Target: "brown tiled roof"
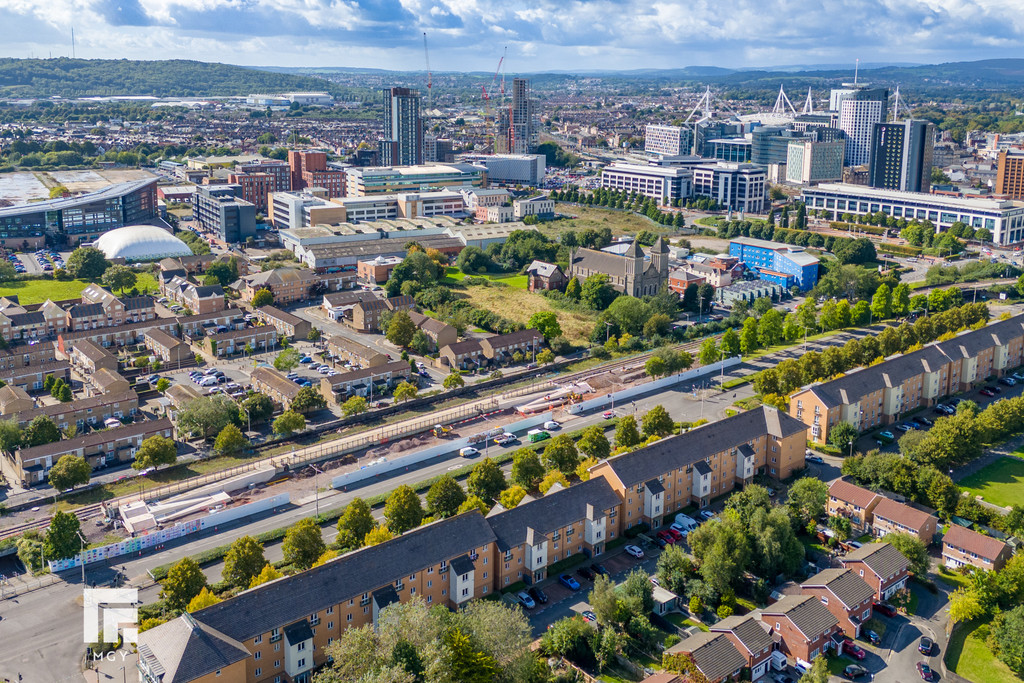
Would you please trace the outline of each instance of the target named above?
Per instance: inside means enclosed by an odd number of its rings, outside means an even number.
[[[271,387],[285,397],[291,398],[298,394],[300,387],[295,383],[287,379],[287,377],[276,370],[268,367],[259,367],[252,372],[251,378],[254,382],[258,381]]]
[[[893,522],[897,522],[916,531],[922,529],[935,515],[929,512],[888,498],[882,498],[876,506],[873,513],[876,518],[880,517]]]
[[[841,501],[852,504],[865,510],[879,495],[876,493],[856,485],[843,478],[838,478],[832,482],[829,488],[829,495]]]
[[[1007,546],[1003,541],[974,531],[952,523],[943,538],[943,544],[948,544],[975,554],[985,559],[994,560]]]

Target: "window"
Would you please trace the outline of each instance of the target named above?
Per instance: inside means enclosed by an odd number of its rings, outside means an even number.
[[[256,677],[259,677],[261,675],[262,671],[262,669],[258,667],[257,666],[254,673]]]
[[[327,627],[330,631],[331,630],[334,628],[334,623],[335,622],[332,621],[328,622]]]
[[[329,615],[333,614],[334,612],[334,608],[333,606],[326,608],[326,614]]]
[[[223,670],[219,669],[215,671],[215,676],[219,677],[222,673],[222,671]]]
[[[305,658],[300,658],[297,662],[297,667],[300,669],[304,667],[306,662]],[[219,676],[219,671],[218,674]]]
[[[347,616],[346,620],[347,622],[351,622],[352,620],[352,615],[350,612]]]
[[[280,628],[274,628],[271,633],[271,637],[270,642],[276,642],[281,639]]]
[[[254,644],[258,644],[262,643],[263,638],[262,634],[254,638]]]
[[[263,654],[259,651],[256,651],[254,654],[254,659],[256,660],[260,660],[262,655]]]
[[[306,641],[302,641],[297,644],[296,649],[298,651],[304,651],[306,648]]]

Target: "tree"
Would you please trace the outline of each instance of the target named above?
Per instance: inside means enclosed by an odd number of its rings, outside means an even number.
[[[445,389],[451,389],[460,388],[465,386],[465,382],[462,377],[458,372],[454,372],[446,376],[442,384]]]
[[[190,613],[197,612],[207,607],[217,604],[222,601],[216,594],[210,592],[208,588],[204,586],[198,595],[190,601],[186,609]]]
[[[156,468],[162,465],[170,465],[175,463],[177,458],[177,448],[174,440],[160,435],[153,435],[144,440],[136,453],[132,467],[137,470]]]
[[[714,338],[709,336],[702,344],[698,357],[701,365],[709,365],[718,361],[721,357],[721,353]]]
[[[502,491],[499,497],[498,503],[506,509],[511,509],[517,506],[522,499],[527,495],[527,491],[522,486],[514,485]]]
[[[463,274],[478,274],[486,272],[493,264],[492,259],[479,247],[470,245],[466,247],[461,251],[456,259],[456,265]]]
[[[686,582],[694,573],[694,565],[684,550],[675,544],[666,546],[659,556],[656,567],[656,574],[663,586],[674,593],[681,594],[685,592]]]
[[[73,398],[71,388],[68,384],[60,383],[58,391],[56,397],[60,402],[65,403],[71,402]]]
[[[238,271],[237,260],[232,258],[231,262],[224,262],[220,261],[212,263],[206,267],[205,274],[207,279],[211,279],[217,281],[212,284],[218,284],[222,286],[227,286],[238,279]]]
[[[114,291],[122,291],[134,287],[137,280],[137,275],[133,269],[124,265],[110,265],[103,274],[101,280],[103,285]]]
[[[790,488],[788,495],[788,506],[799,514],[804,523],[819,519],[824,515],[828,499],[828,485],[821,480],[811,477],[805,477],[796,481]]]
[[[564,434],[556,437],[545,447],[543,454],[543,462],[548,469],[557,469],[568,476],[573,473],[579,463],[579,455],[575,444],[570,436]]]
[[[901,282],[894,289],[892,295],[892,313],[896,316],[902,316],[907,315],[910,311],[910,289],[908,284]]]
[[[478,510],[482,515],[486,515],[490,509],[490,506],[477,495],[470,495],[466,500],[459,508],[458,513],[460,514],[474,510]]]
[[[182,610],[207,586],[206,579],[198,563],[190,557],[186,556],[173,565],[168,571],[167,575],[162,584],[160,596],[171,610]]]
[[[762,315],[758,323],[758,338],[761,344],[765,347],[770,347],[779,343],[783,337],[783,317],[782,313],[775,309],[770,309]]]
[[[274,368],[282,372],[286,372],[291,370],[298,366],[301,356],[298,350],[291,348],[284,350],[277,355],[273,362]]]
[[[538,311],[531,316],[527,323],[527,328],[536,330],[542,334],[547,342],[563,333],[559,323],[556,314],[552,311]]]
[[[253,578],[249,585],[249,588],[254,588],[257,586],[283,577],[283,574],[275,568],[270,563],[266,563],[257,576]]]
[[[214,443],[214,449],[222,455],[229,456],[234,456],[250,447],[251,443],[248,439],[235,424],[227,424],[219,433]]]
[[[254,392],[240,402],[240,419],[253,423],[258,423],[266,421],[273,415],[274,409],[274,405],[272,399],[264,394],[258,392]]]
[[[361,498],[354,498],[346,507],[337,524],[338,535],[336,542],[339,548],[356,548],[361,546],[365,537],[375,527],[375,521],[372,515],[370,506]]]
[[[584,429],[577,443],[577,448],[583,453],[589,457],[601,460],[607,459],[610,455],[610,444],[602,428],[596,425]]]
[[[577,277],[573,276],[567,283],[565,293],[567,298],[574,301],[579,301],[582,293],[582,287]]]
[[[413,384],[407,381],[403,381],[395,388],[393,393],[395,401],[399,403],[406,401],[415,399],[418,393],[418,388]]]
[[[91,477],[91,467],[84,458],[69,453],[61,456],[51,468],[48,474],[48,483],[57,491],[66,491],[80,485],[84,485],[88,483]]]
[[[284,560],[288,563],[301,570],[309,569],[326,550],[326,546],[322,538],[321,528],[313,518],[305,518],[300,520],[287,531],[282,546]]]
[[[646,374],[654,378],[660,377],[668,374],[667,365],[662,357],[655,356],[651,356],[645,363],[644,369]]]
[[[554,362],[555,358],[554,353],[549,349],[544,349],[536,355],[536,360],[538,364],[543,365],[550,364]]]
[[[99,280],[110,265],[102,251],[93,247],[79,247],[73,251],[67,260],[65,269],[72,279],[83,279],[92,281]]]
[[[272,426],[273,432],[278,435],[287,436],[293,433],[304,429],[306,425],[306,421],[303,415],[292,410],[288,410],[283,413],[274,422]]]
[[[758,322],[755,318],[749,317],[744,320],[740,334],[740,349],[742,353],[747,354],[754,353],[759,347]]]
[[[81,547],[79,535],[80,531],[80,522],[75,514],[58,510],[51,519],[43,541],[43,552],[46,557],[52,560],[57,560],[71,557],[79,553]]]
[[[387,326],[386,337],[390,342],[400,347],[408,347],[412,340],[417,329],[408,312],[403,309],[399,309],[391,318]]]
[[[655,406],[644,415],[642,419],[642,434],[645,439],[655,436],[664,437],[676,432],[676,426],[674,422],[668,414],[664,407],[659,404]]]
[[[734,329],[730,328],[725,331],[721,338],[720,350],[723,358],[730,358],[739,355],[741,348],[740,338]]]
[[[872,298],[872,302],[870,308],[873,318],[879,321],[890,317],[892,313],[892,293],[890,287],[884,283],[879,286]]]
[[[252,306],[255,308],[259,308],[265,306],[274,304],[274,295],[269,289],[261,288],[254,293],[252,301]]]
[[[232,585],[243,589],[248,587],[253,580],[267,563],[264,554],[264,548],[260,543],[250,536],[244,536],[233,541],[224,558],[224,566],[222,570],[222,579]]]
[[[347,417],[363,413],[368,410],[368,402],[363,396],[351,396],[341,405],[341,409],[344,416]]]
[[[858,437],[858,433],[855,427],[848,422],[841,421],[832,428],[829,433],[829,442],[832,446],[841,450],[845,453],[849,448],[850,442],[855,442]]]
[[[466,493],[450,474],[445,474],[432,485],[426,494],[427,510],[433,517],[449,517],[457,513],[459,507],[466,499]]]
[[[1024,606],[1018,606],[1000,614],[994,620],[992,631],[992,637],[998,647],[996,651],[997,657],[1013,671],[1019,677],[1024,675]]]
[[[907,533],[891,533],[886,535],[884,540],[900,551],[909,562],[909,570],[924,581],[930,568],[931,561],[924,541]]]
[[[159,393],[164,393],[170,387],[171,383],[169,379],[165,377],[161,377],[157,382],[155,387]]]
[[[424,512],[419,498],[409,485],[401,485],[392,491],[385,501],[384,516],[388,529],[397,534],[403,533],[420,525],[424,516]]]
[[[504,473],[498,465],[490,458],[485,458],[472,469],[467,480],[467,489],[469,493],[476,496],[485,501],[495,501],[502,490],[506,489],[507,485]]]
[[[952,622],[957,623],[967,622],[975,619],[983,615],[986,611],[975,592],[962,586],[949,595],[949,617]]]
[[[641,441],[635,418],[629,415],[619,418],[616,428],[614,440],[616,448],[630,448],[639,444]]]
[[[830,673],[828,667],[828,658],[824,656],[820,656],[814,659],[810,668],[799,678],[799,683],[828,683],[830,679]]]
[[[536,452],[531,449],[523,448],[517,450],[513,455],[513,459],[511,471],[511,479],[513,483],[527,490],[533,489],[544,475],[545,470]]]
[[[300,388],[296,395],[292,400],[290,404],[290,410],[302,413],[307,413],[326,408],[326,400],[321,393],[311,386]]]
[[[606,309],[615,297],[616,293],[609,283],[608,275],[601,273],[589,276],[582,284],[580,297],[580,301],[592,309],[600,311]]]

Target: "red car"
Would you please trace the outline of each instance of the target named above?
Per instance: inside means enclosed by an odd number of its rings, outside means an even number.
[[[855,644],[852,640],[847,639],[842,642],[842,649],[843,653],[851,656],[860,661],[866,657],[866,652],[860,647]]]
[[[673,544],[677,541],[674,536],[666,531],[662,530],[657,532],[657,538],[658,538],[669,544]]]
[[[887,617],[896,617],[897,613],[896,609],[892,606],[888,604],[884,603],[877,603],[877,602],[873,604],[874,611],[878,612]]]
[[[931,681],[933,677],[933,672],[927,664],[923,662],[918,662],[916,665],[917,670],[921,678],[926,681]]]
[[[684,537],[680,532],[672,528],[664,530],[669,534],[670,534],[675,541],[681,541]]]

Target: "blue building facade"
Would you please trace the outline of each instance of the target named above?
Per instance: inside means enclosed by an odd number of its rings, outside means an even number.
[[[807,291],[815,286],[818,278],[818,259],[800,248],[785,244],[749,238],[737,238],[730,242],[729,254],[759,273],[760,278],[789,288],[795,285],[802,291]]]

